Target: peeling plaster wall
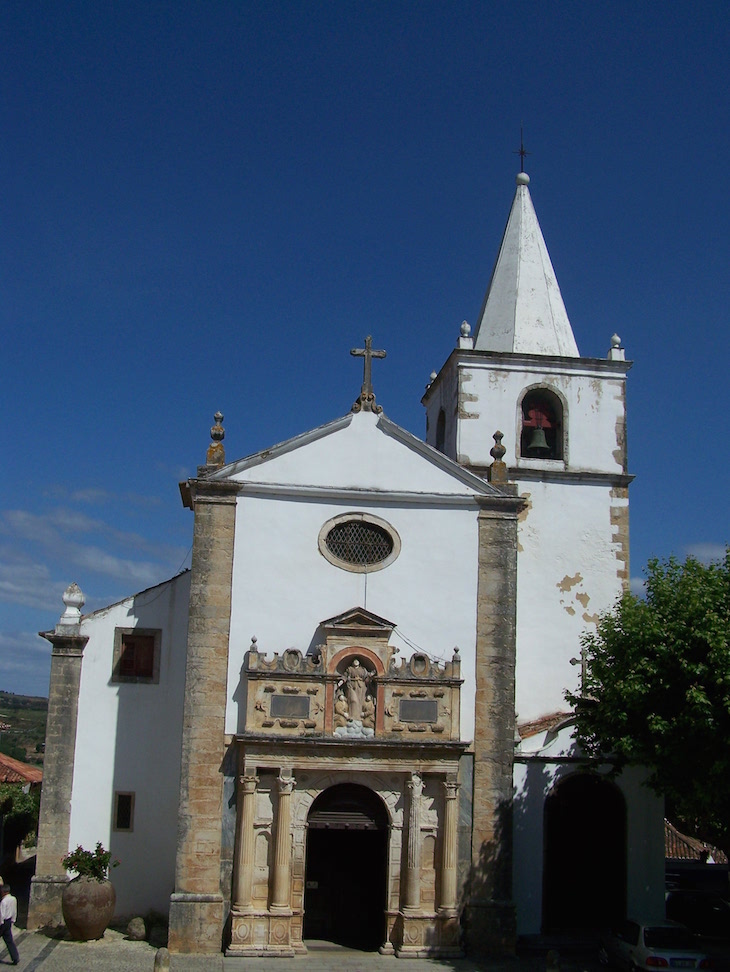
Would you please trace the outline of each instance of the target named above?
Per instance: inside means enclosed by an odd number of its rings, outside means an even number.
[[[579,687],[580,665],[570,665],[570,658],[580,658],[580,637],[583,631],[593,626],[599,613],[610,608],[621,591],[626,564],[623,558],[624,548],[613,523],[610,486],[531,482],[519,484],[519,493],[529,496],[529,508],[522,515],[518,530],[517,635],[516,706],[520,722],[568,708],[564,695],[566,688],[575,690]]]
[[[549,359],[536,365],[517,362],[508,363],[487,358],[479,361],[466,360],[460,367],[460,397],[463,401],[458,431],[458,458],[460,462],[480,466],[491,464],[489,451],[493,445],[492,434],[498,429],[504,433],[503,444],[507,450],[504,460],[510,467],[522,463],[529,468],[568,468],[573,471],[587,471],[617,474],[625,471],[625,383],[623,375],[598,371],[587,366],[564,371],[560,360],[551,367]],[[565,462],[520,459],[517,454],[521,424],[519,404],[525,391],[534,387],[545,387],[554,390],[564,402],[565,450]]]
[[[151,908],[167,914],[170,891],[174,885],[177,839],[176,826],[180,781],[180,768],[190,572],[89,616],[82,621],[81,632],[90,637],[83,654],[79,697],[77,739],[71,805],[70,848],[80,844],[91,849],[100,840],[123,864],[112,873],[117,896],[116,915],[124,916],[143,914]],[[158,684],[111,682],[115,627],[161,629],[160,675]],[[114,791],[135,793],[133,832],[113,832]]]

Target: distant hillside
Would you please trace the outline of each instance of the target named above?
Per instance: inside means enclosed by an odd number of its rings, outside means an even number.
[[[48,702],[47,698],[21,695],[0,691],[0,751],[24,762],[42,764],[43,760]]]

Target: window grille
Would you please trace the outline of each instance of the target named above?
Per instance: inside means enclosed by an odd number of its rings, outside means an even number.
[[[346,563],[364,566],[378,564],[387,559],[393,552],[393,540],[386,530],[372,523],[360,520],[350,520],[336,524],[324,538],[327,548],[333,556]]]

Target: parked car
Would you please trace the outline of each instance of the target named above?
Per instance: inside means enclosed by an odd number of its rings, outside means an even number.
[[[677,889],[666,892],[666,918],[685,924],[695,935],[719,938],[730,938],[730,904],[716,892],[686,889]]]
[[[712,969],[712,960],[699,949],[689,930],[682,925],[672,922],[644,924],[634,920],[626,920],[611,931],[604,939],[599,955],[602,963],[633,972],[646,969]]]

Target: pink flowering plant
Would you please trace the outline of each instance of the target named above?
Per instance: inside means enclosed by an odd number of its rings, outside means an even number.
[[[74,851],[70,852],[62,859],[61,863],[67,870],[76,872],[79,877],[86,877],[101,882],[107,880],[109,870],[119,865],[121,861],[113,858],[111,852],[104,849],[102,843],[98,842],[94,851],[85,850],[80,844]]]

